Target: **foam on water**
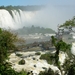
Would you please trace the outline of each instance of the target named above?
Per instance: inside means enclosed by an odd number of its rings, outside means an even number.
[[[48,64],[46,60],[41,60],[39,59],[40,56],[34,54],[35,53],[35,51],[32,52],[19,52],[20,54],[23,54],[24,57],[24,54],[27,54],[25,56],[27,56],[26,58],[23,59],[25,60],[25,65],[20,65],[18,63],[22,58],[16,56],[15,53],[14,53],[10,55],[10,59],[9,59],[9,62],[11,62],[13,64],[14,63],[14,65],[12,65],[12,68],[14,68],[16,71],[21,71],[23,69],[27,71],[33,71],[34,74],[35,75],[35,73],[38,74],[40,73],[40,71],[45,71],[45,69],[42,68],[44,67],[48,69],[50,67],[51,69],[53,69],[54,72],[58,70],[59,71],[60,75],[61,75],[60,70],[56,66]],[[33,56],[31,56],[29,57],[30,54],[32,54]],[[43,54],[44,52],[41,52]],[[32,59],[35,58],[35,60]],[[36,65],[34,66],[34,65]],[[37,66],[35,67],[35,66]]]
[[[75,54],[75,42],[72,43],[71,52],[74,56]]]

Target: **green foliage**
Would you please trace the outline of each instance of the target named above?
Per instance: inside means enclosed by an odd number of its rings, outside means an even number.
[[[25,64],[25,60],[23,59],[19,61],[19,65],[24,65]]]
[[[35,55],[42,55],[40,54],[42,53],[39,52],[35,53]]]
[[[75,64],[73,64],[69,67],[68,74],[66,75],[75,75]]]
[[[43,72],[40,72],[39,75],[59,75],[58,72],[53,73],[55,72],[50,68],[49,69]]]
[[[66,43],[61,40],[59,41],[55,44],[56,51],[55,56],[55,62],[58,67],[60,67],[59,60],[59,52],[62,51],[63,51],[69,54],[70,56],[70,51],[71,45]]]
[[[65,62],[62,67],[63,67],[63,68],[65,72],[65,75],[67,73],[71,64],[70,65],[71,61],[70,63],[71,58],[70,60],[71,56],[72,57],[70,50],[71,49],[71,45],[66,43],[61,40],[59,40],[55,45],[56,50],[55,57],[55,61],[56,67],[57,65],[60,70],[62,74],[62,71],[59,60],[59,52],[62,51],[66,52],[68,54],[69,58],[69,59],[66,59]],[[72,59],[72,60],[73,60],[74,59]]]
[[[16,40],[17,39],[16,35],[15,35],[8,31],[0,29],[0,63],[3,63],[8,56],[8,51],[11,50],[15,48],[15,45],[13,44]]]
[[[53,36],[51,36],[51,42],[52,46],[54,46],[56,42],[56,38]]]
[[[23,70],[21,72],[17,72],[9,66],[10,65],[6,63],[4,64],[0,64],[0,75],[27,75],[27,72]],[[8,65],[8,66],[7,67],[7,65]]]
[[[75,56],[74,56],[72,54],[68,55],[68,59],[67,57],[66,59],[62,67],[64,68],[62,69],[66,72],[65,73],[64,75],[67,75],[65,74],[70,75],[75,75]],[[70,57],[70,55],[71,55],[71,56]]]
[[[23,70],[21,72],[20,71],[18,75],[27,75],[27,72]]]
[[[42,54],[40,58],[41,59],[48,60],[46,61],[50,64],[52,64],[56,61],[54,61],[55,57],[55,55],[48,53],[46,54]]]
[[[0,75],[27,75],[25,71],[17,72],[13,69],[11,68],[11,64],[10,64],[5,61],[8,57],[8,53],[10,49],[11,50],[15,48],[14,42],[16,42],[17,38],[17,36],[16,35],[11,33],[11,32],[4,30],[3,31],[0,27]],[[24,63],[22,59],[22,65]]]
[[[61,41],[58,41],[55,45],[56,50],[58,50],[66,52],[68,49],[68,51],[71,49],[71,45],[64,42],[65,41],[59,40]]]
[[[7,64],[0,64],[0,74],[3,75],[18,75],[18,73],[11,68],[12,67],[5,65]]]
[[[59,26],[62,27],[68,28],[68,26],[72,25],[70,26],[75,27],[75,15],[73,18],[68,20],[64,23],[62,23],[64,24]]]

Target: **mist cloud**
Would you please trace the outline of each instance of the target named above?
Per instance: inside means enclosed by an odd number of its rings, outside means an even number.
[[[65,21],[73,18],[74,15],[75,17],[75,12],[74,8],[75,10],[74,6],[70,5],[55,5],[57,6],[51,5],[49,5],[47,6],[42,9],[38,11],[25,11],[19,10],[19,12],[15,10],[12,10],[13,18],[11,15],[8,11],[4,9],[0,10],[0,27],[4,28],[8,28],[8,27],[12,29],[17,29],[22,27],[24,26],[28,27],[26,26],[33,26],[31,25],[43,27],[50,28],[56,31],[57,31],[57,29],[58,23],[60,25],[64,23]]]
[[[39,26],[49,28],[51,28],[56,31],[57,30],[57,26],[59,23],[59,25],[63,24],[66,20],[72,19],[73,16],[75,16],[75,11],[73,6],[60,6],[62,5],[56,6],[51,6],[49,5],[47,6],[43,9],[37,12],[34,17],[30,20],[30,24],[35,26]]]

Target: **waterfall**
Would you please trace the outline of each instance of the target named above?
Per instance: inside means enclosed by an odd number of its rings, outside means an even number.
[[[74,56],[75,54],[75,42],[72,42],[71,52]]]
[[[4,9],[0,9],[0,27],[2,28],[6,28],[6,29],[10,28],[15,29],[22,27],[28,24],[31,24],[29,23],[32,19],[32,17],[33,19],[36,14],[36,11],[23,11],[19,9],[19,11],[15,10],[11,10],[12,14],[12,15],[9,13],[10,12]]]
[[[13,19],[7,10],[2,9],[1,11],[0,9],[0,27],[2,28],[6,28],[10,27],[14,28],[14,25],[15,23]]]

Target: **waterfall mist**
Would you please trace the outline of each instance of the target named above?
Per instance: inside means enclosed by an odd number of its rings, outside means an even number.
[[[3,9],[0,9],[0,27],[2,28],[6,28],[17,29],[23,27],[24,26],[28,27],[27,26],[35,25],[33,26],[38,26],[42,27],[51,28],[56,31],[57,30],[57,26],[58,24],[62,24],[67,20],[71,19],[75,14],[75,12],[74,7],[62,6],[54,6],[51,5],[47,6],[44,8],[40,10],[36,11],[22,11],[20,8],[19,11],[15,10],[11,10],[12,12],[12,16],[7,10]]]

